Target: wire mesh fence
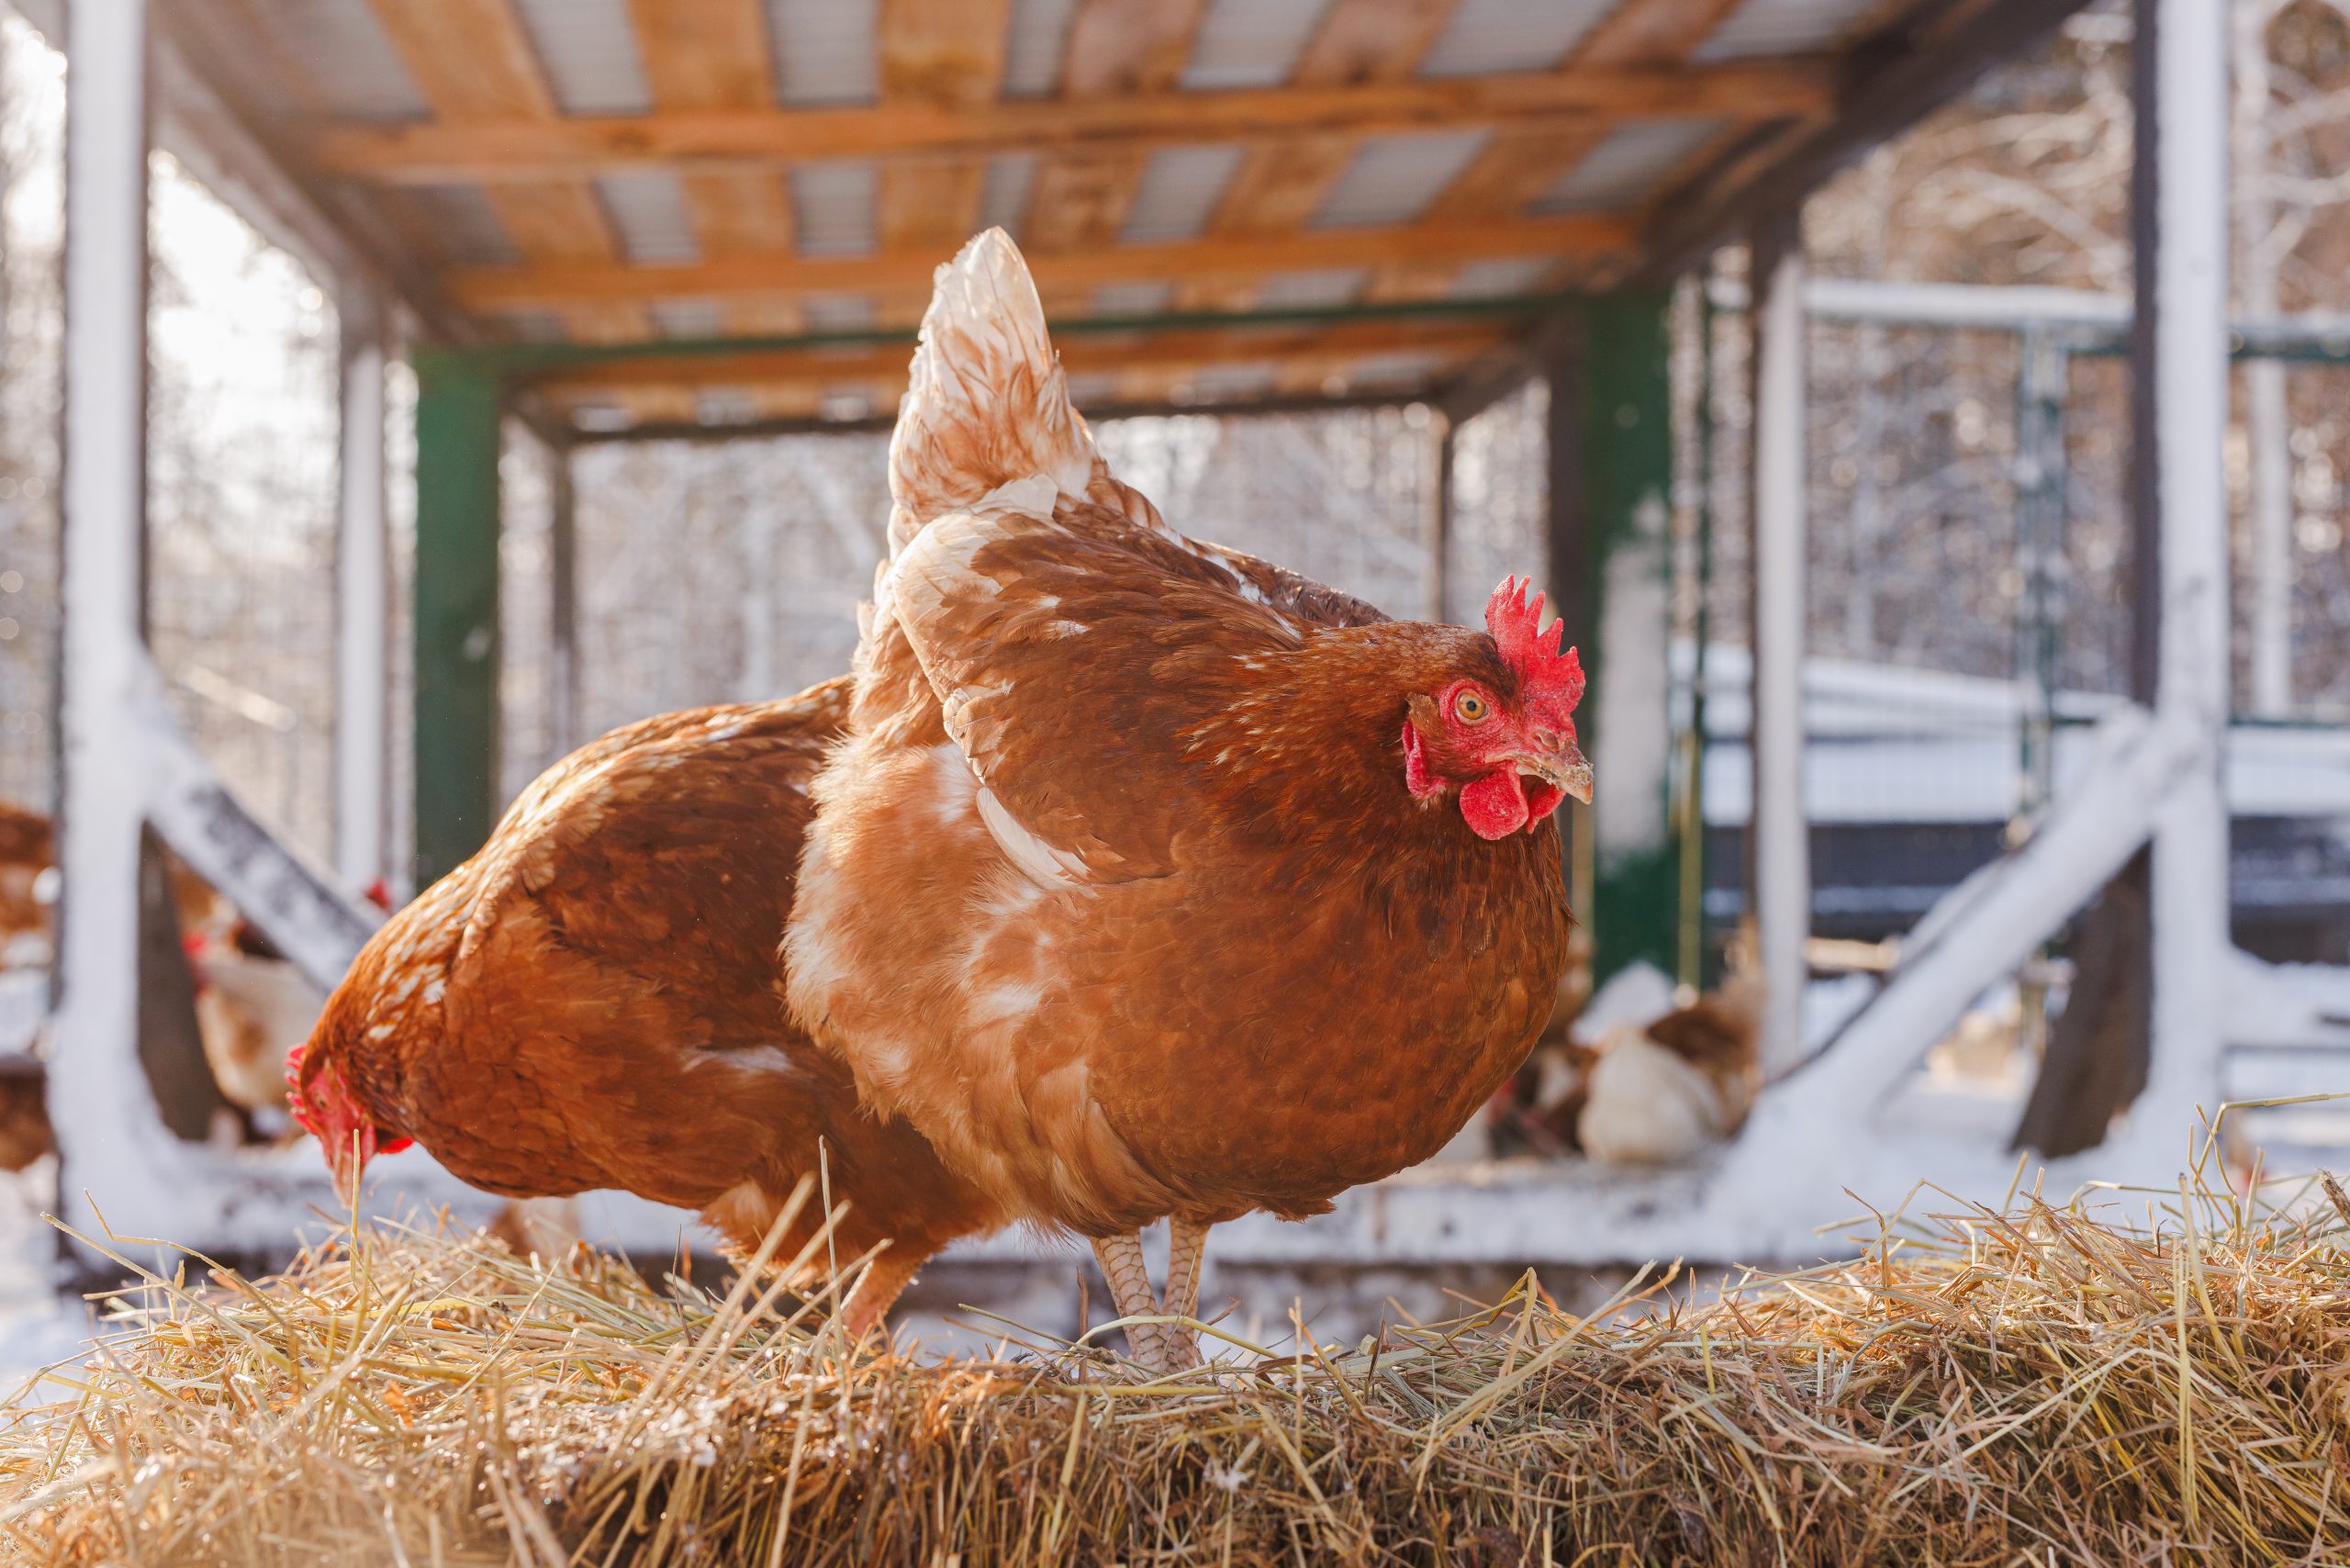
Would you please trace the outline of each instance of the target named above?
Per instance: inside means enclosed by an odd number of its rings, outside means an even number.
[[[334,311],[319,284],[161,152],[151,162],[151,246],[147,617],[150,641],[180,720],[238,794],[281,838],[323,863],[331,853],[339,364]]]
[[[62,407],[60,247],[62,236],[63,73],[61,58],[41,46],[15,16],[0,11],[0,799],[46,811],[52,804],[59,582],[58,423]]]

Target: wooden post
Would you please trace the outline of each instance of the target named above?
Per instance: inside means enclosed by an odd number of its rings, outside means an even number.
[[[86,1223],[83,1182],[151,1169],[151,1142],[164,1138],[139,1060],[140,865],[146,782],[140,728],[130,721],[146,666],[141,642],[147,237],[147,12],[143,0],[77,0],[70,14],[63,354],[64,386],[59,857],[64,881],[50,1092],[63,1170],[59,1187],[67,1213]]]
[[[2194,739],[2194,750],[2158,816],[2153,845],[2153,1005],[2148,1111],[2165,1118],[2210,1097],[2224,1016],[2224,962],[2229,944],[2229,822],[2220,778],[2230,702],[2229,572],[2223,450],[2229,414],[2228,8],[2201,0],[2138,0],[2135,212],[2137,308],[2132,382],[2137,399],[2133,484],[2138,543],[2141,628],[2132,668],[2141,701],[2150,695],[2159,722]]]
[[[380,307],[367,285],[349,281],[337,293],[341,335],[341,461],[336,569],[335,866],[344,888],[355,891],[387,875],[388,776],[389,547],[386,514],[386,364]]]
[[[573,450],[566,444],[551,448],[552,472],[550,562],[551,630],[549,714],[550,747],[556,757],[566,756],[582,743],[577,634],[578,592],[576,532],[576,498]]]
[[[1435,425],[1436,453],[1435,472],[1423,519],[1423,542],[1425,574],[1425,618],[1438,623],[1449,619],[1449,560],[1457,425],[1443,410],[1431,406],[1427,411]]]
[[[1749,831],[1751,880],[1749,910],[1757,929],[1760,972],[1766,988],[1761,1060],[1766,1079],[1783,1074],[1804,1059],[1801,1025],[1810,904],[1807,823],[1802,794],[1804,733],[1802,678],[1806,622],[1807,447],[1804,263],[1798,215],[1791,210],[1759,229],[1754,241],[1752,483],[1752,810]]]
[[[1562,610],[1582,644],[1590,695],[1579,718],[1595,770],[1593,927],[1595,979],[1602,980],[1631,962],[1645,961],[1670,974],[1676,965],[1676,885],[1669,819],[1672,764],[1670,500],[1673,461],[1669,359],[1671,292],[1662,289],[1617,292],[1582,305],[1580,496],[1585,536],[1580,585],[1561,579]]]
[[[420,355],[417,424],[417,530],[414,624],[415,885],[421,890],[458,865],[485,842],[498,810],[499,511],[502,388],[494,372],[454,356]]]

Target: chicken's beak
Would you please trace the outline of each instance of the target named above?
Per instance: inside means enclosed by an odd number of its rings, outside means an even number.
[[[1593,778],[1592,767],[1576,745],[1569,740],[1553,753],[1520,755],[1513,760],[1520,771],[1544,780],[1585,805],[1592,801]]]

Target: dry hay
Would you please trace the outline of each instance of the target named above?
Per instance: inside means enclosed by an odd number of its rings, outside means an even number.
[[[281,1278],[152,1285],[62,1403],[20,1406],[0,1433],[0,1534],[33,1563],[960,1563],[1234,1562],[1995,1563],[2344,1562],[2350,1545],[2350,1206],[2273,1207],[2186,1182],[2126,1225],[2080,1202],[1883,1221],[1859,1263],[1731,1282],[1698,1304],[1649,1289],[1585,1319],[1557,1311],[1530,1278],[1496,1307],[1458,1323],[1390,1329],[1382,1342],[1280,1357],[1226,1341],[1222,1371],[1155,1382],[1092,1345],[1049,1346],[1031,1357],[932,1365],[841,1346],[811,1314],[739,1282],[728,1298],[649,1286],[620,1262],[583,1250],[553,1271],[449,1230],[373,1230],[308,1251]]]

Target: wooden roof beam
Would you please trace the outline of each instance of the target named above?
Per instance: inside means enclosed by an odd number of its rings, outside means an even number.
[[[1172,95],[1205,16],[1207,0],[1078,0],[1065,44],[1060,86],[1063,104],[1145,95]],[[1124,229],[1151,157],[1150,145],[1125,142],[1059,149],[1042,158],[1029,190],[1019,230],[1024,250],[1038,253],[1078,252],[1113,245]],[[1083,308],[1082,296],[1038,279],[1048,312]]]
[[[461,135],[479,122],[554,124],[559,113],[529,39],[509,0],[370,0],[371,6],[442,129]],[[506,185],[487,194],[493,208],[516,247],[532,263],[611,263],[619,249],[592,187],[575,177]],[[579,301],[565,312],[565,326],[576,336],[592,341],[650,335],[651,319],[638,305],[624,301]]]
[[[1012,0],[881,0],[877,23],[882,114],[948,113],[982,109],[995,101],[1001,87]],[[986,156],[974,152],[957,156],[886,162],[878,174],[877,241],[884,252],[925,248],[951,252],[978,227],[986,178]],[[902,316],[909,302],[892,298],[882,303],[884,316]]]
[[[1288,90],[1314,90],[1410,81],[1460,0],[1334,0],[1320,19],[1292,71]],[[1254,142],[1221,196],[1206,229],[1211,235],[1270,234],[1303,229],[1310,223],[1362,146],[1360,132],[1321,129]],[[1248,302],[1255,284],[1183,283],[1176,299],[1184,308],[1236,308]],[[1556,77],[1544,73],[1543,83],[1555,87]]]
[[[1368,321],[1304,332],[1294,329],[1214,330],[1170,332],[1125,341],[1105,336],[1071,339],[1060,346],[1062,364],[1070,375],[1194,371],[1236,364],[1315,364],[1336,374],[1371,356],[1422,352],[1454,356],[1485,351],[1508,342],[1513,329],[1489,322]],[[532,376],[532,384],[556,397],[586,390],[657,386],[688,387],[872,385],[902,391],[912,350],[904,344],[841,351],[757,349],[742,352],[645,355],[554,369]]]
[[[765,12],[758,0],[629,0],[640,56],[656,110],[688,112],[755,109],[776,101]],[[698,245],[705,256],[788,250],[793,245],[795,227],[789,191],[779,172],[770,169],[728,169],[688,174],[681,183]],[[738,303],[726,317],[730,330],[745,333],[790,331],[800,326],[800,311],[792,303],[771,300]]]
[[[1594,214],[1468,223],[1446,222],[1392,227],[1311,230],[1285,235],[1217,238],[1058,253],[1030,251],[1026,258],[1041,289],[1079,289],[1106,283],[1246,276],[1360,265],[1367,259],[1456,265],[1480,260],[1629,251],[1638,227],[1624,216]],[[800,294],[925,289],[946,252],[928,248],[866,256],[807,256],[788,252],[713,257],[699,263],[649,265],[588,260],[460,269],[448,274],[449,294],[462,308],[479,312],[639,305],[659,299],[786,297]]]
[[[1425,215],[1431,219],[1461,221],[1522,211],[1598,147],[1616,127],[1596,123],[1574,128],[1501,127],[1438,197]],[[1671,72],[1692,69],[1691,58],[1741,0],[1621,0],[1570,51],[1556,73],[1569,77],[1592,70],[1647,69]],[[1448,275],[1441,268],[1382,268],[1367,291],[1374,298],[1410,297],[1441,288]],[[1675,118],[1696,118],[1715,114],[1749,120],[1780,117],[1756,107],[1719,111],[1686,106]]]
[[[828,109],[666,110],[645,115],[557,118],[526,116],[379,126],[325,127],[310,142],[314,165],[330,174],[404,185],[497,184],[572,178],[656,165],[679,171],[839,159],[934,160],[1024,151],[1109,152],[1137,157],[1158,147],[1284,139],[1326,132],[1360,136],[1492,127],[1545,136],[1594,136],[1626,121],[1715,116],[1756,118],[1823,116],[1832,106],[1836,80],[1831,62],[1811,58],[1674,68],[1602,66],[1550,72],[1205,92],[1145,90],[1100,97]],[[419,0],[376,0],[386,6]]]

